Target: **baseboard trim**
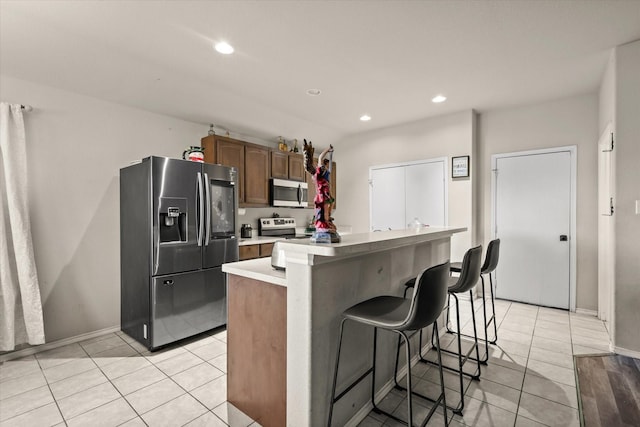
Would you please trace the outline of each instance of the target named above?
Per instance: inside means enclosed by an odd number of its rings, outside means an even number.
[[[19,350],[0,355],[0,362],[11,360],[28,356],[78,342],[97,337],[107,334],[116,332],[120,330],[119,325],[107,328],[67,338],[36,346],[29,347]]]
[[[576,309],[575,313],[577,314],[588,315],[596,317],[598,317],[598,312],[595,310],[584,309],[580,308],[576,308]]]
[[[373,403],[370,401],[365,405],[350,419],[345,423],[344,427],[357,427],[368,415],[373,409]],[[375,398],[377,402],[378,402],[392,390],[396,386],[393,377],[376,393]],[[398,377],[401,378],[406,375],[407,371],[406,365],[398,370]],[[416,354],[411,360],[411,367],[415,366],[420,360],[419,354]],[[431,343],[429,339],[426,344],[423,346],[421,351],[427,351],[431,349]],[[446,328],[440,328],[440,337],[446,332]]]
[[[638,359],[640,359],[640,352],[627,349],[615,346],[613,348],[613,352],[614,352],[621,355]]]

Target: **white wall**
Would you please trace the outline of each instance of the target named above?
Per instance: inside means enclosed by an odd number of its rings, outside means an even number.
[[[544,103],[486,112],[480,115],[478,120],[479,186],[478,217],[485,245],[491,240],[491,156],[495,154],[571,145],[577,145],[577,222],[576,226],[577,264],[577,308],[597,310],[597,151],[596,147],[598,138],[598,100],[596,94],[588,94]]]
[[[35,111],[25,114],[28,163],[29,199],[35,254],[43,304],[46,340],[52,341],[120,325],[119,215],[119,168],[150,154],[180,158],[186,146],[199,145],[201,137],[207,134],[207,126],[201,125],[122,106],[0,75],[3,102],[31,104]]]
[[[369,170],[371,166],[443,157],[448,157],[449,169],[451,156],[472,155],[474,132],[474,112],[470,110],[464,112],[422,120],[371,132],[362,133],[348,137],[335,144],[334,158],[338,166],[339,173],[337,193],[337,204],[340,208],[335,212],[336,224],[351,224],[355,233],[369,231]],[[472,184],[475,174],[474,158],[472,156],[471,174],[470,178],[451,180],[449,171],[449,226],[468,226],[469,232],[456,234],[452,240],[452,259],[459,260],[472,243],[473,228],[472,219]]]
[[[614,215],[615,227],[615,346],[640,353],[640,334],[637,329],[640,324],[640,250],[640,216],[635,211],[636,200],[640,200],[640,46],[640,40],[616,48],[615,85],[615,107],[614,116],[616,145],[614,151],[616,165],[615,180],[615,211]]]

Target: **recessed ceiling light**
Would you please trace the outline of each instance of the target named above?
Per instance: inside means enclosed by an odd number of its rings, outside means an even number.
[[[432,97],[432,102],[435,103],[439,103],[444,102],[447,98],[445,96],[441,95],[438,95],[433,98]]]
[[[321,90],[319,89],[308,89],[306,93],[311,96],[317,96],[321,94]]]
[[[361,121],[370,121],[371,119],[371,117],[370,116],[365,114],[366,115],[362,115],[360,118]]]
[[[231,54],[234,52],[234,48],[229,44],[228,43],[223,41],[216,44],[215,47],[216,51],[222,54],[227,54],[225,55]]]

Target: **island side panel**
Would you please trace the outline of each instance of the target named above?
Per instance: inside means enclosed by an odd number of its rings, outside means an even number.
[[[227,363],[228,367],[227,389],[228,401],[265,427],[280,427],[286,425],[286,389],[287,347],[286,343],[287,319],[286,308],[287,288],[256,280],[229,274],[228,283]]]

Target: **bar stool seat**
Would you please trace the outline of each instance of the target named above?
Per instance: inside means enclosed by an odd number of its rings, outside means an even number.
[[[328,426],[331,427],[334,405],[338,401],[371,373],[371,398],[374,412],[385,415],[411,427],[413,423],[412,389],[411,380],[411,353],[409,337],[406,332],[418,330],[433,325],[437,330],[437,320],[445,305],[447,298],[447,283],[450,266],[448,262],[423,270],[417,278],[412,297],[408,299],[392,296],[378,296],[354,305],[343,312],[343,318],[340,325],[340,330],[333,381],[328,422]],[[384,411],[378,407],[375,401],[376,358],[377,344],[377,329],[389,330],[396,333],[405,340],[407,361],[407,393],[408,415],[407,422],[390,413]],[[347,320],[374,326],[373,347],[373,361],[371,367],[336,397],[336,390],[337,380],[344,326]],[[438,354],[438,364],[440,373],[441,389],[440,395],[421,425],[424,426],[431,418],[440,403],[443,409],[445,425],[448,425],[443,375],[440,354],[439,340],[436,340],[435,346]]]

